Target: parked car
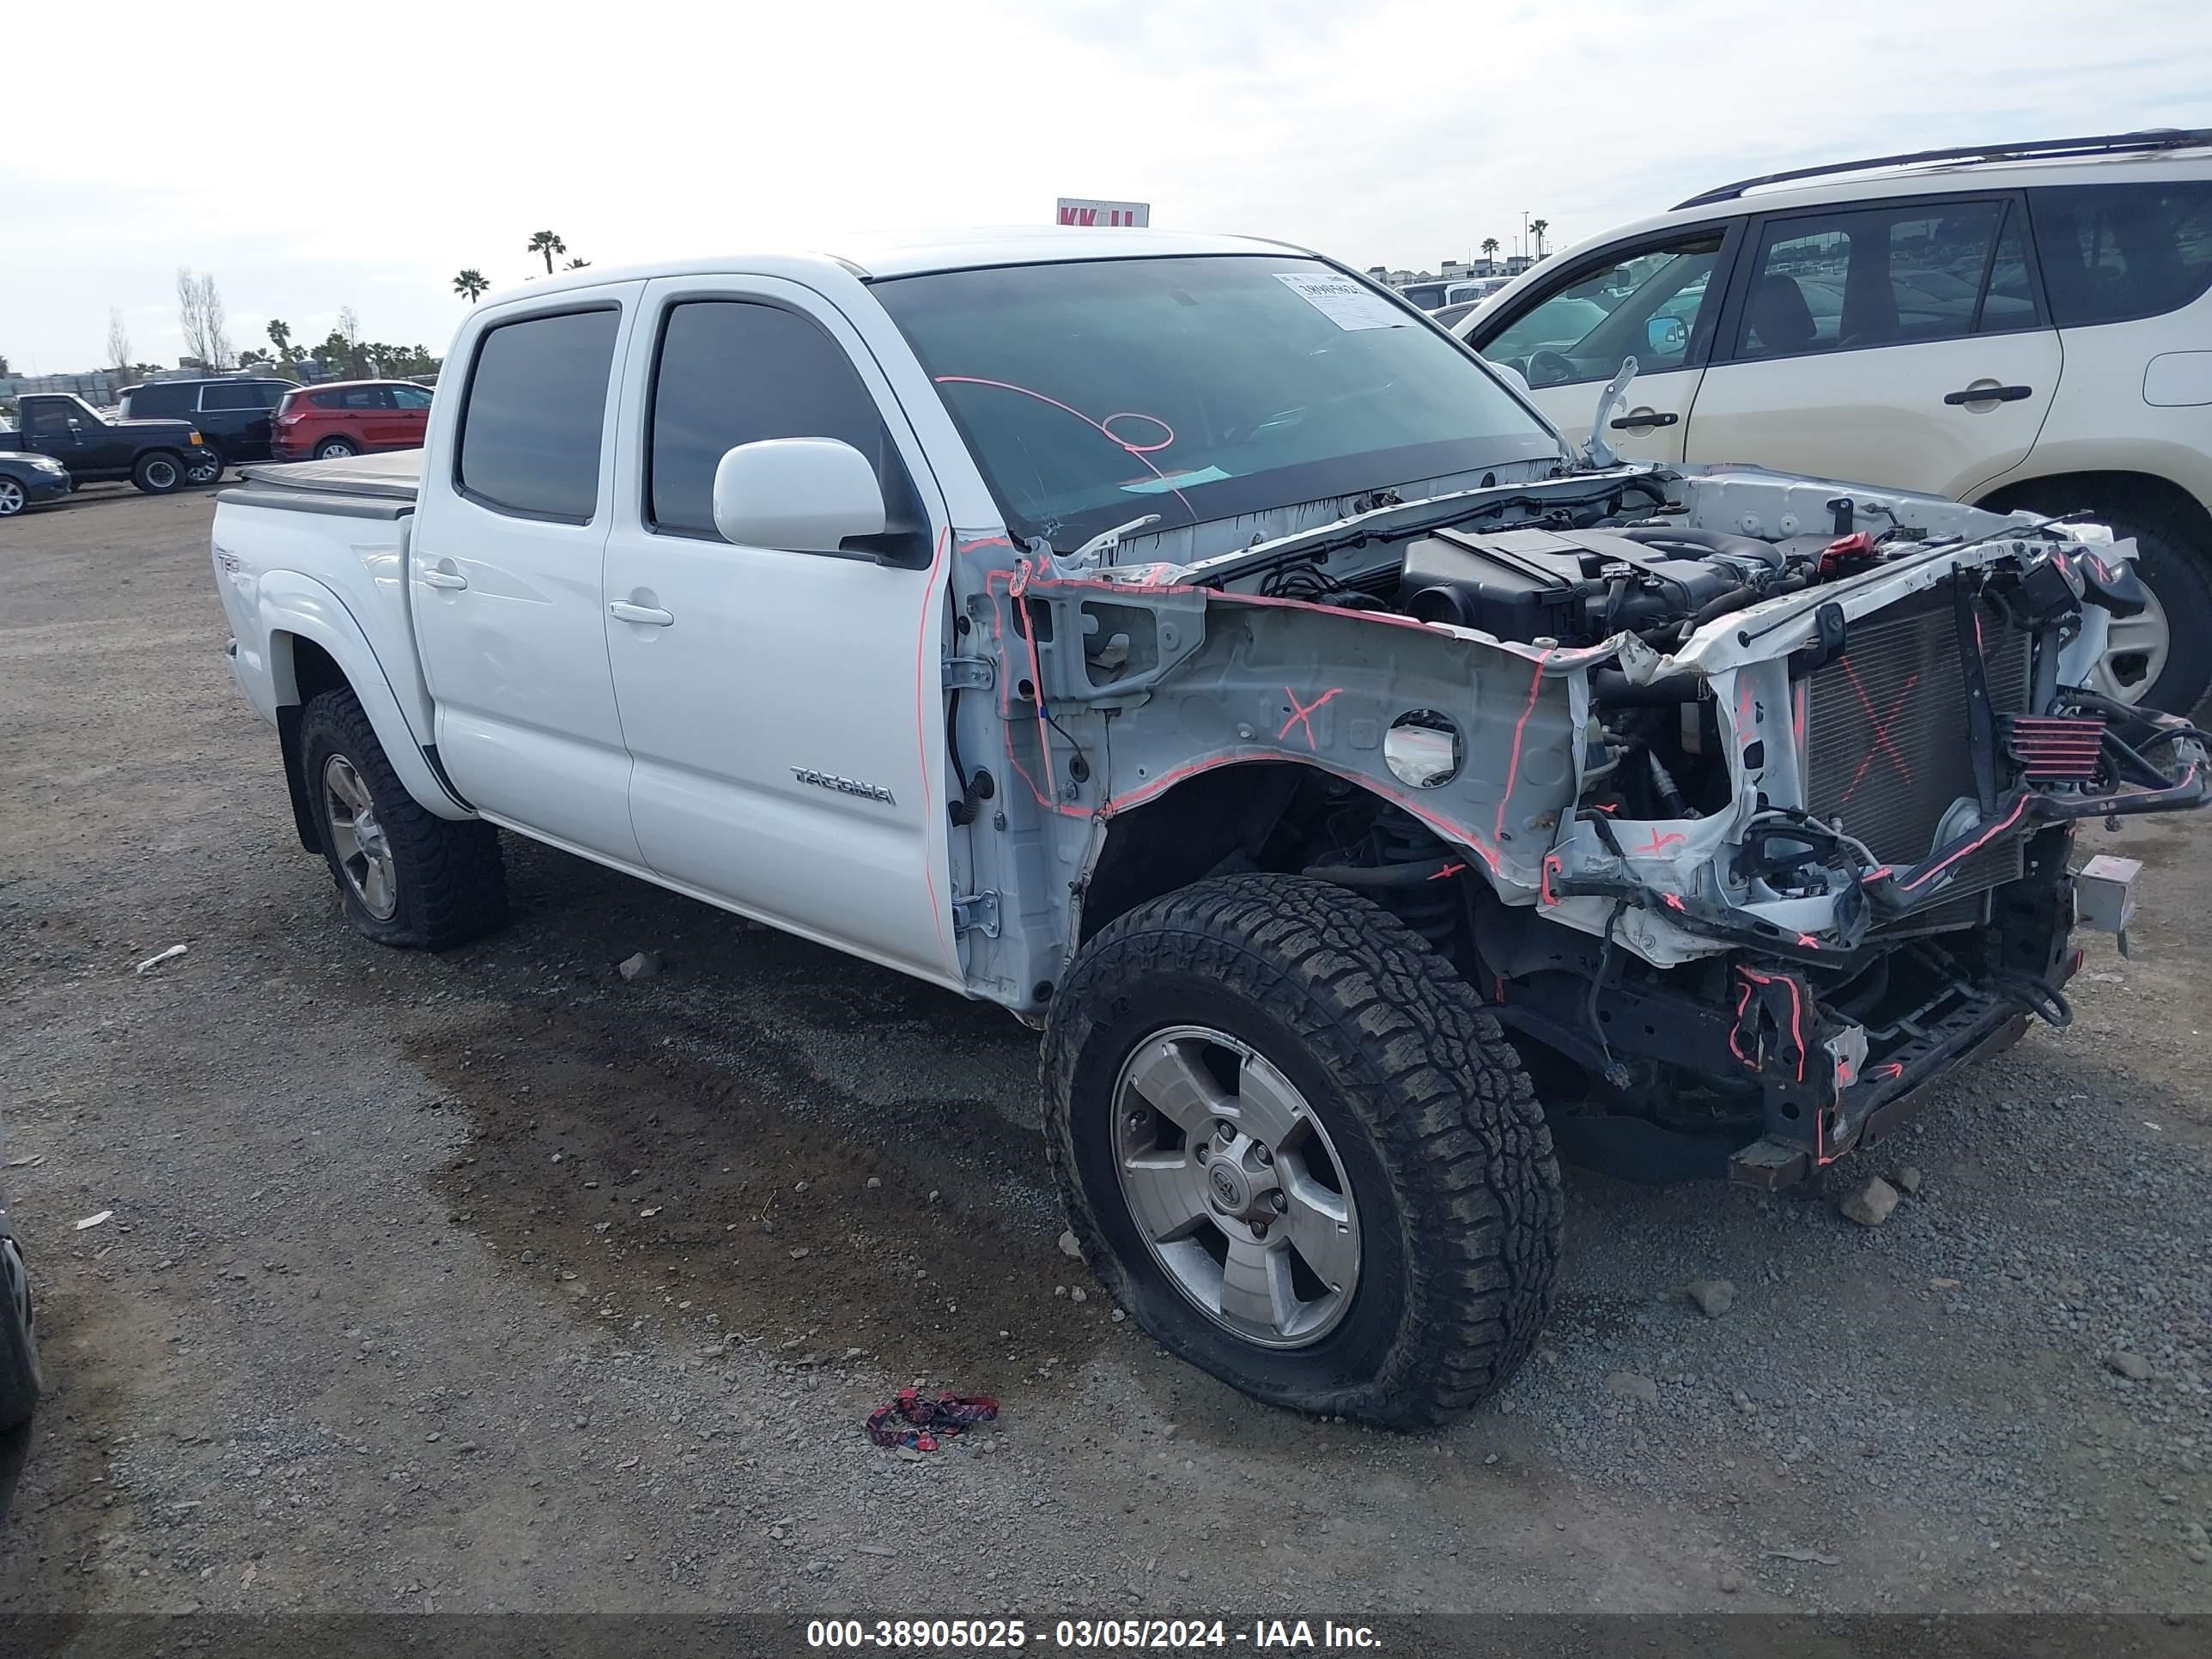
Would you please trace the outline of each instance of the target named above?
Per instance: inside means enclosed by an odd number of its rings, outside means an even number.
[[[1747,471],[1613,465],[1581,457],[1482,361],[1381,289],[1311,254],[1243,239],[1041,230],[815,255],[574,274],[470,308],[448,360],[465,367],[417,453],[264,471],[218,501],[212,556],[237,685],[276,732],[301,844],[325,858],[349,922],[386,945],[444,949],[500,924],[507,911],[499,825],[1013,1012],[1044,1029],[1046,1144],[1085,1259],[1158,1341],[1263,1401],[1401,1425],[1437,1419],[1496,1389],[1531,1350],[1553,1300],[1563,1206],[1553,1137],[1615,1167],[1785,1186],[1904,1121],[1923,1085],[2063,1010],[2075,922],[2124,925],[2128,879],[2069,874],[2075,822],[2202,805],[2208,757],[2195,726],[2065,690],[2144,597],[2106,531]]]
[[[69,472],[61,463],[46,455],[8,451],[6,447],[15,434],[0,429],[0,518],[14,516],[33,507],[64,498],[75,488]]]
[[[379,451],[415,448],[422,445],[434,392],[411,382],[382,380],[333,383],[289,392],[277,408],[273,427],[273,454],[279,460],[328,459]]]
[[[73,394],[27,393],[18,397],[18,429],[0,434],[0,453],[30,453],[46,455],[63,466],[75,483],[127,478],[144,493],[169,493],[188,482],[194,469],[205,470],[201,434],[187,422],[167,420],[109,420]]]
[[[1587,428],[1600,387],[1633,355],[1641,370],[1609,435],[1625,458],[1736,462],[1929,491],[2002,511],[2086,512],[2134,540],[2153,605],[2113,627],[2111,653],[2093,678],[2106,696],[2187,711],[2212,687],[2212,130],[1917,153],[1797,170],[1723,186],[1568,250],[1520,278],[1459,326],[1479,351],[1524,374],[1537,404],[1565,429]]]
[[[1449,305],[1477,301],[1504,286],[1510,278],[1494,277],[1442,280],[1410,283],[1397,290],[1407,301],[1420,309],[1432,313]]]
[[[204,455],[191,471],[191,483],[214,483],[225,465],[271,459],[271,416],[287,393],[297,389],[297,382],[281,379],[232,376],[215,379],[155,381],[125,388],[120,406],[125,417],[167,417],[189,420],[202,434]]]
[[[29,1419],[44,1389],[38,1356],[33,1305],[28,1271],[7,1215],[4,1194],[0,1194],[0,1431],[15,1429]]]

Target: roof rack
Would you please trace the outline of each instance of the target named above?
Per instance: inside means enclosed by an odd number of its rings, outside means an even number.
[[[1927,163],[1966,161],[2002,161],[2152,151],[2212,145],[2212,129],[2154,129],[2129,133],[1934,149],[1795,169],[1750,178],[1696,195],[1675,205],[1674,212],[1736,198],[1758,187],[1823,176]]]

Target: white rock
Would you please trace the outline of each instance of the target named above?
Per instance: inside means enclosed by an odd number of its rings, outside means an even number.
[[[1838,1203],[1839,1212],[1846,1218],[1863,1226],[1875,1227],[1885,1224],[1899,1201],[1899,1193],[1889,1183],[1875,1176],[1848,1194]]]

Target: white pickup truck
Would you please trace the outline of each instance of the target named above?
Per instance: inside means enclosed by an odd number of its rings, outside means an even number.
[[[350,921],[384,944],[440,949],[502,921],[501,827],[1008,1009],[1043,1028],[1048,1145],[1085,1255],[1148,1332],[1261,1400],[1399,1425],[1437,1419],[1497,1388],[1530,1349],[1551,1304],[1563,1208],[1554,1148],[1634,1174],[1791,1183],[1890,1129],[1927,1082],[2042,1017],[2063,1024],[2076,917],[2125,926],[2127,876],[2070,872],[2073,821],[2201,802],[2203,734],[2081,690],[2111,619],[2142,608],[2129,548],[2099,528],[1744,469],[1627,465],[1571,448],[1510,383],[1403,301],[1315,255],[1255,241],[1073,230],[584,273],[532,285],[470,312],[421,453],[257,471],[219,501],[212,547],[237,684],[276,732],[302,845],[325,856]]]

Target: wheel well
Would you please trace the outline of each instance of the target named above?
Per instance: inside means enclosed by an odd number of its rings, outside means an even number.
[[[1442,840],[1387,799],[1352,781],[1297,762],[1260,761],[1233,763],[1200,772],[1109,822],[1103,847],[1083,888],[1079,938],[1087,939],[1115,918],[1144,903],[1211,876],[1251,872],[1295,874],[1318,862],[1358,864],[1376,861],[1369,842],[1379,836],[1392,863],[1451,851]]]
[[[301,714],[305,705],[325,691],[351,688],[341,667],[327,651],[313,641],[296,635],[279,633],[270,638],[272,657],[280,666],[279,696],[284,695],[280,667],[289,658],[292,696],[276,709],[280,747],[299,840],[305,851],[321,853],[320,830],[307,789],[300,735]]]
[[[2053,475],[2013,483],[1991,492],[1976,505],[1997,512],[2026,510],[2053,514],[2083,510],[2142,516],[2171,526],[2205,557],[2212,558],[2212,512],[2186,489],[2157,475],[2122,471],[2095,471]]]

